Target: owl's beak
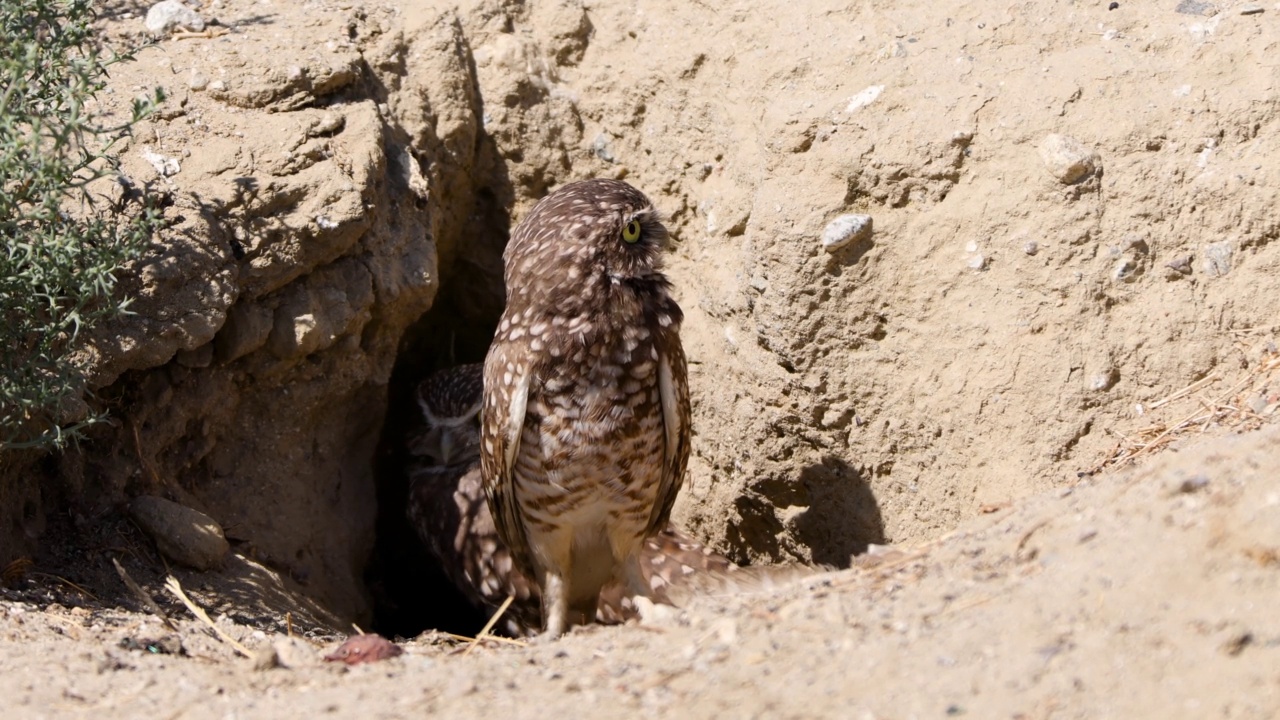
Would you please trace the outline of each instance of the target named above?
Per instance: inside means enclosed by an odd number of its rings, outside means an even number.
[[[442,432],[440,439],[440,450],[441,456],[440,460],[442,465],[448,466],[453,449],[453,444],[452,434],[448,432]]]

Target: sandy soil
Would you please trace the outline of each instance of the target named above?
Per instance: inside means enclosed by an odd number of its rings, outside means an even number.
[[[267,647],[291,667],[240,657],[193,619],[180,620],[175,634],[144,613],[0,600],[0,689],[9,717],[183,717],[442,716],[753,717],[1271,718],[1280,712],[1280,525],[1280,431],[1270,429],[1166,454],[1143,468],[1026,499],[921,546],[871,554],[851,570],[820,574],[765,593],[736,588],[649,616],[639,625],[583,628],[553,644],[517,647],[491,641],[469,652],[464,644],[429,633],[406,643],[401,657],[352,667],[319,660],[339,644],[333,639],[294,639],[223,619],[218,625],[259,654]],[[185,655],[158,654],[127,643],[178,635]]]
[[[167,234],[136,278],[140,315],[100,344],[99,382],[121,420],[79,451],[0,476],[0,530],[29,542],[0,585],[0,704],[6,717],[540,716],[547,713],[674,717],[1275,717],[1280,715],[1280,362],[1276,361],[1280,207],[1280,6],[1230,2],[1098,3],[869,2],[841,10],[806,0],[749,4],[556,2],[352,3],[213,0],[200,10],[220,23],[202,37],[167,38],[114,72],[108,112],[157,82],[176,100],[126,145],[125,171],[170,199]],[[552,186],[591,174],[628,178],[671,214],[671,273],[686,312],[697,438],[678,522],[740,563],[816,562],[837,569],[778,584],[712,584],[680,609],[658,608],[634,625],[580,629],[558,643],[524,646],[491,639],[474,647],[436,631],[400,641],[404,655],[364,666],[324,662],[356,621],[397,628],[393,613],[424,623],[445,601],[415,563],[391,471],[373,468],[397,425],[397,398],[421,371],[481,354],[501,297],[496,261],[506,227]],[[166,563],[118,506],[145,491],[207,511],[227,528],[236,554],[222,572],[172,571],[233,647],[162,587]],[[872,216],[873,233],[830,252],[820,241],[831,221],[850,212]],[[141,39],[143,6],[113,2],[103,32],[119,44]],[[144,589],[145,603],[115,573],[114,557]]]

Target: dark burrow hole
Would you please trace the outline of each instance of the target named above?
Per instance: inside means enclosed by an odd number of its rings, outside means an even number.
[[[451,585],[433,557],[429,555],[406,514],[408,491],[407,465],[410,459],[403,446],[404,431],[416,422],[421,414],[413,398],[417,383],[433,371],[454,365],[482,360],[496,322],[473,328],[452,327],[448,303],[438,303],[406,333],[389,386],[388,412],[375,463],[378,508],[374,552],[364,576],[374,602],[374,629],[385,636],[412,637],[430,628],[472,636],[482,627],[485,618]],[[452,348],[432,342],[442,337],[453,338]]]
[[[404,332],[389,385],[387,414],[375,461],[378,508],[374,551],[363,575],[373,600],[373,630],[389,637],[412,637],[432,629],[474,637],[487,618],[458,592],[429,553],[406,515],[408,492],[408,465],[411,459],[404,446],[405,433],[421,420],[421,411],[414,398],[418,383],[436,370],[483,360],[496,328],[505,300],[502,277],[502,255],[508,231],[505,201],[484,189],[477,193],[475,212],[458,248],[442,248],[440,262],[442,284],[431,309]]]

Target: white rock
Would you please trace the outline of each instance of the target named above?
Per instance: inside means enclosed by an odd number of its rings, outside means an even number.
[[[153,34],[157,35],[167,33],[179,28],[199,32],[205,30],[205,21],[201,16],[177,0],[163,0],[150,8],[145,19],[146,28]]]
[[[1101,163],[1098,154],[1075,139],[1068,136],[1057,134],[1049,134],[1042,141],[1038,151],[1047,170],[1062,184],[1072,184],[1097,171]]]
[[[154,167],[159,174],[165,177],[169,177],[177,174],[181,169],[179,162],[176,158],[168,157],[155,152],[148,146],[143,146],[141,153],[143,158]]]
[[[851,113],[874,102],[884,90],[884,85],[872,85],[851,97],[844,112]]]
[[[823,231],[821,240],[823,248],[829,252],[833,252],[855,241],[861,240],[869,236],[872,229],[872,217],[864,214],[847,214],[838,217],[830,222]]]

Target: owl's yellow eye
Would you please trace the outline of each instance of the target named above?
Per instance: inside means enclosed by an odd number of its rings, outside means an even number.
[[[624,228],[622,232],[622,239],[628,243],[634,243],[639,240],[641,233],[641,226],[640,222],[636,220],[631,220]]]

